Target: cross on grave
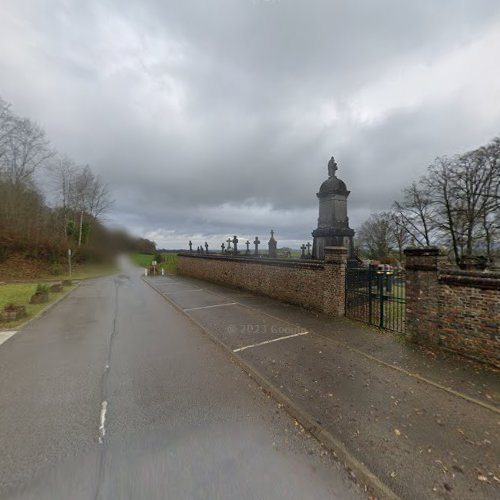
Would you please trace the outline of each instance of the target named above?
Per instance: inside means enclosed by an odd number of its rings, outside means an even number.
[[[225,250],[225,245],[223,242],[221,245],[222,254],[224,254]]]
[[[308,255],[310,258],[311,254],[311,250],[310,252],[311,246],[312,246],[310,242],[308,242],[306,246],[308,250],[307,256]]]
[[[246,254],[247,256],[250,252],[249,247],[250,243],[248,239],[246,242],[246,244],[245,242],[247,248],[246,249]]]
[[[204,245],[205,246],[206,252],[207,256],[209,252],[208,251],[208,244],[206,241]]]
[[[302,252],[301,257],[303,259],[305,258],[305,254],[306,246],[307,245],[303,244],[302,245],[300,248]]]
[[[237,248],[237,244],[239,240],[238,239],[236,235],[234,235],[232,242],[233,242],[234,250],[234,254],[237,254],[238,253]]]
[[[255,246],[254,254],[257,255],[258,255],[258,246],[261,242],[258,237],[259,236],[256,236],[254,242],[253,242]]]
[[[229,237],[226,241],[228,245],[227,247],[228,253],[231,249],[231,240]]]
[[[190,239],[189,244],[189,252],[192,253],[192,242]]]

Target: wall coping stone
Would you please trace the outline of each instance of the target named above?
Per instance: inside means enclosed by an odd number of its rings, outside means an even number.
[[[308,261],[307,262],[297,259],[289,259],[285,260],[281,259],[273,259],[264,257],[233,256],[202,254],[192,254],[185,252],[177,253],[178,256],[198,259],[202,259],[237,262],[245,264],[254,264],[271,266],[319,270],[323,270],[325,266],[325,262],[320,260],[314,262]]]
[[[408,256],[438,256],[440,255],[440,251],[438,247],[409,247],[405,249],[404,250],[404,254]]]
[[[460,270],[447,270],[439,274],[438,281],[449,285],[462,286],[468,286],[476,288],[496,290],[500,291],[500,273],[466,271]]]

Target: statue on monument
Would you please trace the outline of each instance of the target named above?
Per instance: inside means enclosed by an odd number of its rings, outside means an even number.
[[[331,177],[335,176],[335,173],[338,169],[337,163],[336,162],[333,156],[332,156],[328,164],[328,171],[329,177]]]

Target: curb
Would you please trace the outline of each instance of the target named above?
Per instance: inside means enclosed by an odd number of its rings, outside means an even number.
[[[162,294],[151,284],[142,277],[142,280],[165,300],[201,329],[215,344],[224,350],[249,377],[253,380],[267,393],[283,406],[283,408],[323,445],[333,453],[334,457],[342,461],[348,470],[352,472],[357,481],[365,485],[377,498],[391,500],[401,500],[399,496],[387,485],[381,480],[364,464],[351,454],[344,444],[306,412],[280,391],[277,387],[242,358],[195,319],[189,315],[179,306],[169,298]]]

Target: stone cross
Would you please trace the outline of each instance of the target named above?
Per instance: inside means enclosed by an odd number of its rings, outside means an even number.
[[[223,243],[222,242],[221,247],[222,252],[224,255],[225,248],[225,244]]]
[[[189,252],[192,253],[192,242],[190,239],[189,244]]]
[[[233,242],[234,250],[234,254],[237,254],[237,245],[239,240],[238,239],[236,235],[234,235],[232,242]]]
[[[258,246],[261,242],[258,237],[259,236],[256,236],[254,242],[253,242],[255,246],[254,254],[257,255],[258,255]]]
[[[246,242],[246,244],[245,242],[247,248],[246,249],[246,254],[247,256],[250,252],[249,247],[250,243],[248,239]]]
[[[311,243],[309,241],[306,246],[308,250],[307,256],[308,255],[310,258],[311,254],[311,250],[310,252],[311,247]]]
[[[300,248],[302,252],[301,257],[303,259],[305,258],[305,254],[306,246],[307,245],[303,244],[302,245]]]
[[[226,241],[228,245],[227,248],[228,251],[232,250],[231,249],[231,240],[229,237]]]
[[[205,246],[206,252],[207,256],[209,252],[208,251],[208,244],[206,241],[204,245]]]

